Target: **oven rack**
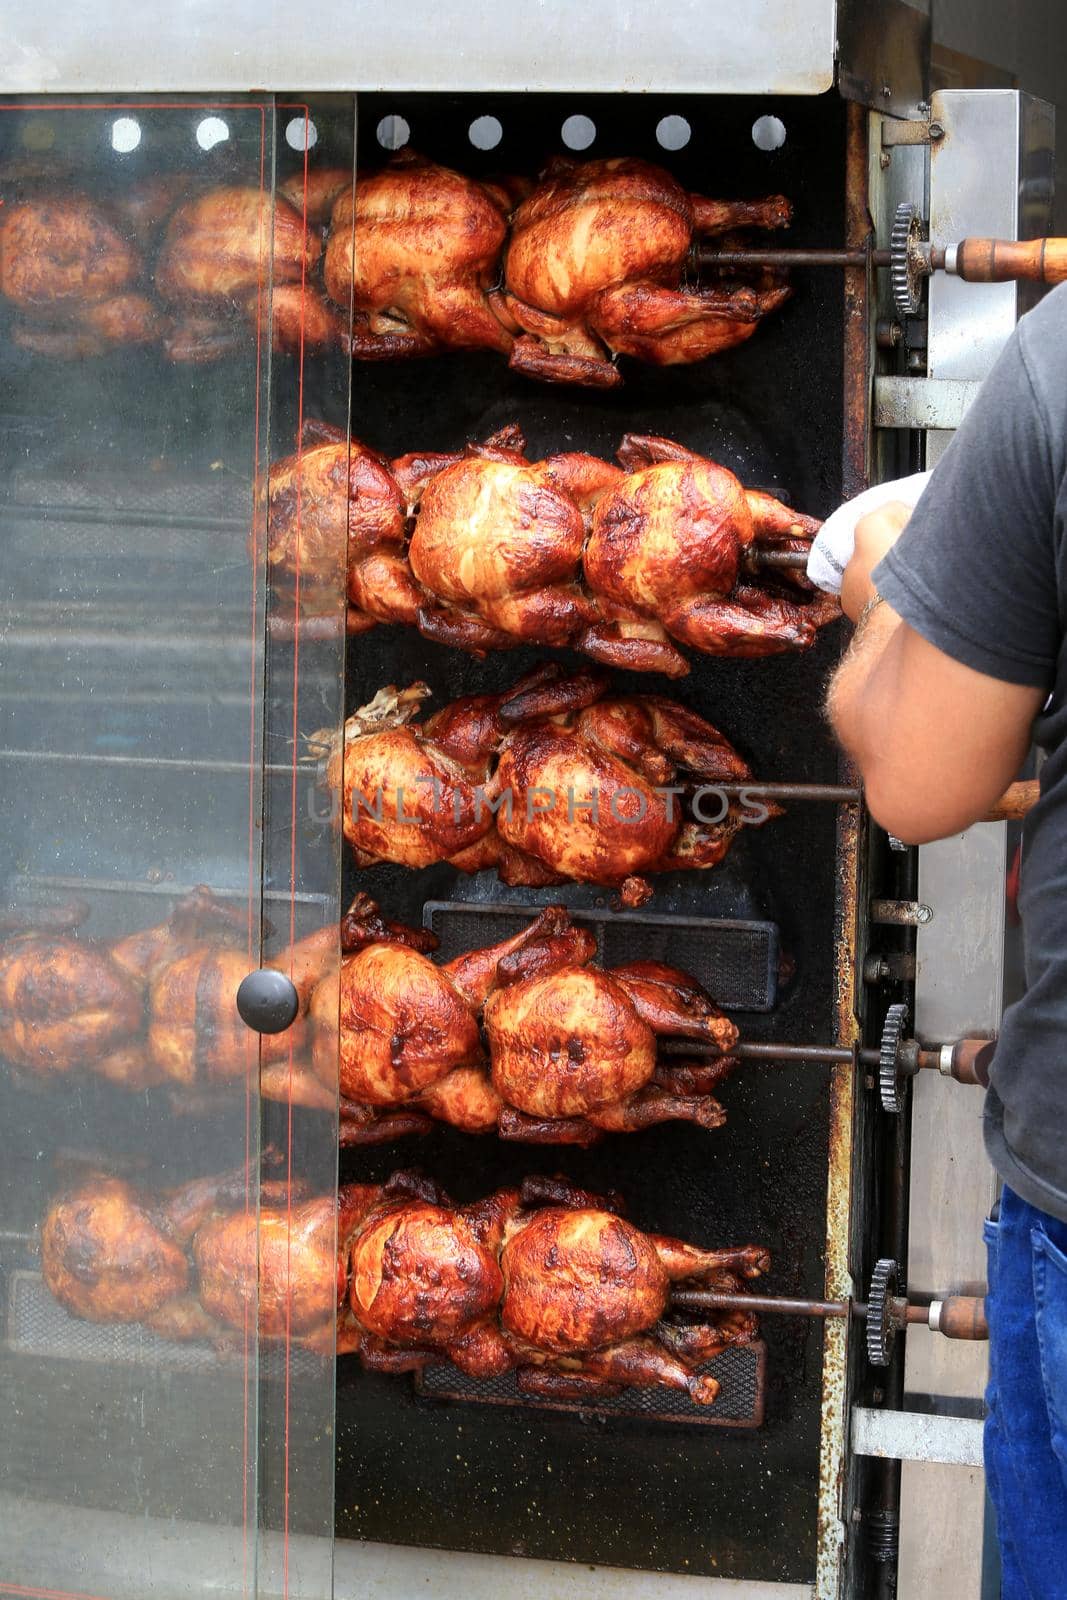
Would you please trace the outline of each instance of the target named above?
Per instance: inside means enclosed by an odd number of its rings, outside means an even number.
[[[608,967],[634,960],[653,960],[681,966],[700,981],[724,1009],[760,1012],[773,1011],[778,999],[780,946],[778,926],[770,921],[705,918],[647,912],[611,912],[604,908],[568,910],[573,920],[590,926],[598,943],[597,961]],[[436,959],[445,963],[465,951],[506,939],[529,925],[531,911],[513,904],[426,901],[422,921],[440,940]]]
[[[525,1407],[666,1423],[680,1423],[725,1429],[754,1430],[762,1426],[765,1417],[766,1345],[759,1341],[728,1348],[699,1370],[717,1379],[722,1389],[712,1406],[696,1405],[684,1391],[650,1387],[625,1389],[620,1395],[586,1401],[551,1399],[525,1394],[519,1389],[515,1372],[492,1378],[471,1378],[450,1364],[428,1366],[415,1376],[415,1390],[422,1398],[494,1406]]]

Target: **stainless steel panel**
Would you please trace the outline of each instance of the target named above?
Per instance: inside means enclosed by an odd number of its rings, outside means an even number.
[[[834,83],[836,0],[749,0],[744,6],[709,5],[693,0],[657,8],[626,0],[587,0],[577,11],[561,0],[517,0],[504,12],[489,0],[427,6],[395,6],[327,0],[306,15],[270,0],[236,0],[221,8],[210,0],[187,0],[154,10],[148,27],[143,7],[127,0],[91,8],[76,0],[57,0],[51,7],[8,9],[0,25],[0,93],[202,91],[378,89],[469,91],[651,92],[819,94]]]
[[[931,148],[930,237],[938,243],[955,242],[968,235],[1022,238],[1045,230],[1052,193],[1048,174],[1054,140],[1052,107],[1012,90],[961,90],[935,94],[932,115],[945,127],[945,136]],[[971,284],[942,272],[930,278],[929,375],[934,378],[983,378],[1030,301],[1027,288],[1012,283]],[[1027,230],[1020,231],[1020,195],[1027,192]]]
[[[975,1467],[981,1465],[983,1423],[977,1419],[896,1410],[885,1408],[875,1409],[856,1407],[851,1415],[851,1444],[856,1454],[917,1463],[934,1463]]]
[[[979,385],[976,380],[923,378],[892,375],[885,375],[874,378],[874,425],[879,428],[928,429],[954,429],[958,427],[977,393]]]
[[[838,23],[838,79],[841,95],[879,111],[887,111],[898,117],[917,117],[928,102],[931,24],[929,3],[916,4],[909,0],[840,0]]]

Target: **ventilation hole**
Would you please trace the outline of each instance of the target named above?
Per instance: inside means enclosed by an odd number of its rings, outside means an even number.
[[[410,127],[406,119],[398,115],[390,115],[381,119],[376,130],[377,141],[382,148],[391,151],[399,150],[408,143],[410,136]]]
[[[129,153],[136,149],[141,142],[142,132],[140,124],[136,119],[128,117],[122,117],[115,120],[111,129],[111,146],[117,153]]]
[[[577,151],[585,150],[591,146],[596,136],[596,126],[589,117],[579,114],[567,118],[562,125],[561,134],[564,143],[569,149]]]
[[[495,116],[485,115],[474,120],[470,125],[468,132],[471,144],[480,150],[489,150],[494,148],[500,143],[503,133],[502,124]]]
[[[223,119],[216,117],[207,117],[200,122],[196,129],[196,140],[201,149],[207,151],[219,144],[229,139],[230,133],[228,125]]]
[[[683,149],[689,142],[691,137],[691,127],[687,120],[679,115],[668,115],[660,120],[656,129],[656,138],[662,148],[672,151]]]
[[[753,125],[751,132],[753,141],[758,149],[768,152],[782,147],[786,139],[786,129],[784,124],[777,116],[765,115],[758,118]]]
[[[293,149],[299,151],[313,148],[318,141],[318,131],[314,122],[304,116],[297,116],[290,120],[285,129],[285,138],[288,145]]]

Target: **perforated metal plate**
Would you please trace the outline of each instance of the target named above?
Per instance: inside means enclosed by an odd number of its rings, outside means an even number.
[[[514,1373],[491,1379],[472,1379],[450,1365],[428,1367],[415,1377],[416,1392],[427,1397],[501,1406],[523,1406],[667,1422],[739,1429],[755,1429],[763,1424],[765,1401],[766,1347],[760,1340],[747,1345],[730,1348],[700,1370],[718,1379],[722,1390],[713,1406],[697,1406],[684,1392],[657,1387],[631,1388],[617,1396],[586,1402],[546,1399],[521,1393]]]
[[[772,1011],[778,998],[779,930],[773,922],[717,920],[665,915],[574,910],[571,917],[592,927],[598,942],[598,960],[607,967],[636,959],[656,960],[679,966],[699,980],[719,1005],[729,1010]],[[511,905],[427,901],[424,908],[423,923],[440,939],[439,960],[448,961],[468,950],[512,936],[530,923],[530,913]]]

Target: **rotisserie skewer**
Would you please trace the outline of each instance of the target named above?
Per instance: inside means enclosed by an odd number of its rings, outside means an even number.
[[[671,1302],[680,1310],[708,1313],[725,1313],[742,1308],[760,1314],[828,1320],[847,1320],[854,1318],[864,1322],[868,1357],[874,1366],[888,1366],[897,1334],[910,1326],[922,1325],[952,1340],[979,1341],[988,1340],[988,1325],[982,1296],[950,1295],[915,1304],[896,1292],[899,1272],[896,1262],[886,1258],[878,1261],[873,1271],[867,1303],[849,1299],[828,1301],[772,1296],[740,1296],[730,1290],[682,1285],[675,1291]]]
[[[685,1320],[672,1297],[682,1283],[740,1293],[743,1283],[768,1271],[771,1258],[760,1245],[705,1250],[667,1236],[644,1233],[624,1219],[618,1196],[594,1196],[563,1181],[543,1177],[460,1208],[439,1188],[417,1174],[397,1173],[385,1184],[345,1184],[337,1195],[309,1198],[268,1177],[258,1188],[238,1172],[151,1196],[110,1175],[90,1176],[53,1203],[42,1226],[42,1270],[50,1291],[73,1314],[99,1322],[145,1321],[169,1337],[213,1338],[218,1343],[242,1336],[251,1313],[262,1338],[290,1338],[313,1349],[358,1353],[366,1368],[406,1373],[449,1360],[471,1377],[492,1377],[515,1371],[520,1391],[544,1398],[578,1397],[593,1403],[631,1386],[679,1388],[698,1405],[713,1404],[720,1386],[702,1369],[724,1349],[756,1338],[756,1319],[737,1307]]]
[[[816,590],[803,571],[819,522],[759,490],[745,488],[732,472],[670,439],[632,434],[624,436],[615,463],[574,451],[529,461],[520,429],[512,425],[458,454],[413,452],[389,461],[339,430],[317,422],[305,424],[300,452],[274,463],[268,491],[269,559],[279,587],[291,587],[300,568],[303,612],[335,613],[346,534],[349,630],[357,634],[384,622],[415,627],[426,637],[479,656],[523,645],[573,648],[605,664],[677,677],[690,670],[682,648],[722,657],[749,658],[805,649],[840,612],[836,600]]]

